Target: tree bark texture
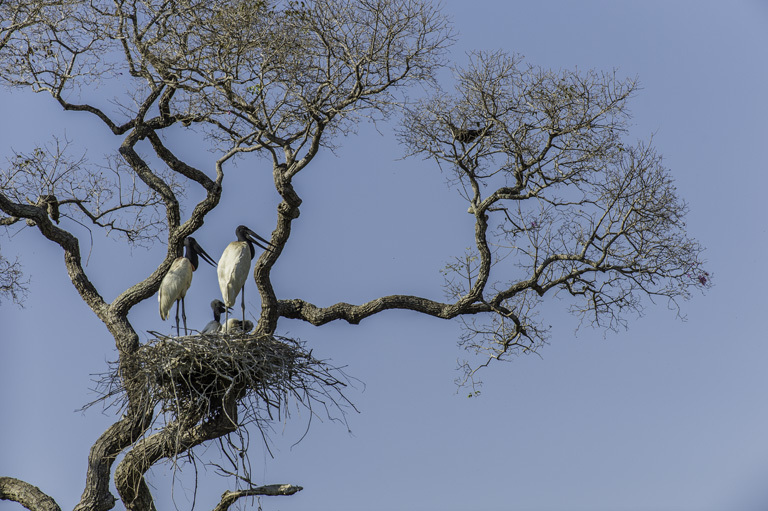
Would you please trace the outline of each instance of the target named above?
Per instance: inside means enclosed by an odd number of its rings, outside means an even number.
[[[0,477],[0,500],[8,500],[16,502],[20,504],[31,511],[61,511],[60,507],[51,497],[44,493],[37,487],[15,478],[7,477]]]

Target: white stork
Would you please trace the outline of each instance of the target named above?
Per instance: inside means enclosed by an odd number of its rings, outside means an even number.
[[[187,330],[184,300],[187,291],[191,285],[193,273],[197,268],[199,263],[198,255],[209,264],[216,266],[215,262],[192,237],[187,237],[184,241],[185,255],[175,259],[160,285],[158,296],[160,316],[162,320],[166,320],[173,303],[176,302],[176,317],[177,335],[180,335],[179,326],[179,301],[181,302],[182,314],[186,336]]]
[[[244,225],[240,225],[236,229],[237,240],[228,244],[219,261],[217,271],[219,284],[225,306],[230,307],[234,305],[237,296],[242,290],[241,301],[243,319],[245,323],[244,286],[250,271],[251,262],[255,254],[254,244],[265,250],[271,250],[267,247],[258,242],[260,241],[272,247],[272,244]],[[226,317],[228,318],[228,311]]]

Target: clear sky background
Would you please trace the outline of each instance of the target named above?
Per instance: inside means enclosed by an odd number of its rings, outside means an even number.
[[[629,104],[634,117],[630,141],[651,136],[690,208],[687,228],[704,246],[716,287],[684,304],[685,322],[663,303],[649,304],[644,317],[630,319],[628,330],[616,333],[577,328],[564,303],[550,297],[542,311],[552,328],[551,343],[539,353],[487,368],[480,397],[468,399],[454,384],[456,360],[466,355],[456,346],[459,324],[405,312],[386,312],[355,326],[339,323],[318,328],[282,319],[279,332],[307,340],[317,357],[328,358],[365,383],[347,394],[362,413],[349,415],[349,426],[314,420],[304,440],[307,412],[295,411],[287,422],[274,424],[272,460],[254,436],[250,453],[257,482],[301,484],[306,489],[295,496],[261,499],[268,510],[647,510],[768,510],[768,336],[763,325],[768,309],[765,255],[768,251],[768,163],[768,1],[580,1],[519,2],[480,0],[444,2],[461,36],[451,55],[458,64],[466,61],[465,51],[502,49],[523,54],[527,63],[552,69],[617,70],[620,76],[639,77],[643,88]],[[405,159],[388,126],[362,125],[358,135],[346,138],[337,154],[323,153],[295,184],[304,201],[289,244],[275,270],[274,281],[279,298],[300,297],[322,306],[341,301],[356,303],[390,293],[411,293],[442,300],[440,269],[473,240],[465,204],[432,163]],[[112,337],[79,298],[65,274],[61,251],[30,228],[1,241],[6,258],[21,257],[32,286],[23,310],[4,300],[0,308],[0,473],[31,481],[71,510],[82,492],[88,448],[114,419],[112,410],[74,411],[93,398],[91,376],[117,357]],[[95,158],[120,143],[88,115],[65,114],[47,97],[0,90],[0,157],[46,141],[50,133],[65,135]],[[228,174],[223,202],[248,204],[212,213],[195,237],[216,260],[241,222],[266,236],[273,229],[277,199],[267,164],[257,161]],[[166,247],[118,253],[119,243],[97,237],[87,269],[108,300],[152,271],[162,259]],[[209,319],[208,303],[219,294],[214,270],[204,265],[196,274],[186,302],[190,326],[201,328]],[[137,329],[170,332],[171,323],[160,321],[154,296],[134,309],[130,317]],[[211,509],[229,482],[202,470],[196,509]],[[161,509],[174,509],[167,492],[172,468],[166,463],[149,475]],[[175,504],[189,510],[193,484],[188,469],[175,484]],[[199,166],[210,165],[211,155],[180,139],[172,146]],[[79,233],[84,254],[90,249],[87,231],[64,221],[63,226]],[[258,313],[255,288],[249,280],[246,296],[252,313]],[[0,501],[0,510],[22,509],[18,505]]]

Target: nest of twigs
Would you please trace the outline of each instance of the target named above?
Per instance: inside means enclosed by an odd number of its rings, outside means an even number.
[[[236,421],[240,425],[256,422],[261,427],[262,423],[278,418],[285,413],[285,406],[290,399],[312,411],[319,403],[330,418],[343,418],[343,407],[351,405],[342,392],[350,380],[342,370],[312,356],[301,341],[281,337],[247,334],[221,334],[175,337],[159,336],[142,345],[129,360],[123,360],[122,369],[115,363],[111,372],[101,377],[102,399],[112,398],[122,406],[128,405],[124,386],[124,376],[130,375],[131,385],[143,388],[143,408],[161,413],[167,423],[171,421],[190,426],[229,409],[234,405],[239,411]]]

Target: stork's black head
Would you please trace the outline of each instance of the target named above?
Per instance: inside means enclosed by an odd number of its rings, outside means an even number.
[[[210,303],[210,305],[215,314],[216,313],[222,313],[231,308],[226,307],[224,303],[220,300],[216,299]]]
[[[255,255],[255,250],[252,244],[255,244],[264,250],[271,251],[270,246],[273,247],[271,243],[257,234],[246,226],[241,225],[236,228],[237,241],[244,241],[248,243],[252,260]],[[269,246],[262,245],[259,241],[262,242]]]
[[[196,241],[193,237],[188,237],[184,240],[185,252],[185,257],[190,260],[192,267],[196,270],[199,264],[198,256],[199,256],[210,265],[215,267],[216,263]]]
[[[213,311],[214,319],[219,322],[222,312],[223,314],[226,310],[231,312],[231,308],[226,306],[221,300],[215,299],[210,304]]]

